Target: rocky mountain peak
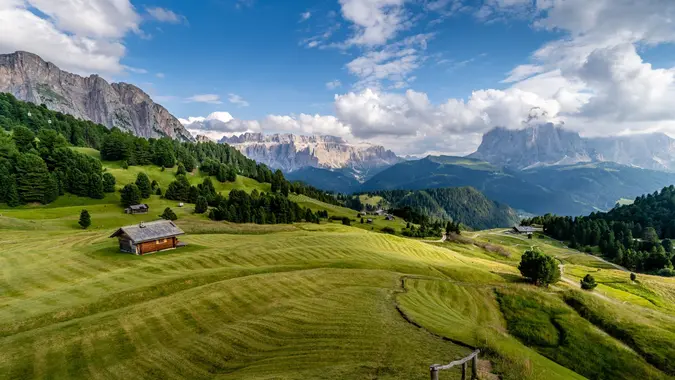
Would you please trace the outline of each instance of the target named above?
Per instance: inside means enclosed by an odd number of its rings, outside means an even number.
[[[403,160],[390,151],[381,146],[366,144],[351,144],[341,137],[318,135],[307,136],[290,134],[275,134],[265,135],[261,133],[245,133],[237,136],[225,137],[219,142],[233,146],[252,159],[264,163],[270,167],[288,172],[296,171],[302,168],[311,167],[335,170],[340,169],[349,169],[358,177],[362,173],[367,173],[371,170],[390,166]]]
[[[186,141],[195,141],[181,123],[162,106],[153,102],[150,96],[136,86],[125,83],[110,83],[96,74],[85,77],[67,72],[31,53],[20,51],[15,53],[0,55],[0,92],[10,93],[20,100],[46,105],[49,109],[72,115],[79,118],[102,124],[110,128],[116,127],[143,137],[161,137],[166,136]]]
[[[675,140],[662,133],[596,138],[582,138],[579,133],[548,123],[517,130],[502,128],[495,128],[485,134],[481,144],[475,153],[468,156],[483,160],[495,165],[523,169],[540,166],[573,164],[583,162],[599,162],[606,161],[649,169],[670,171],[675,170]]]

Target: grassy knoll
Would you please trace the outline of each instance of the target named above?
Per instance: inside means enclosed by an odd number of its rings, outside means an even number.
[[[635,284],[626,282],[627,274],[592,257],[573,251],[550,239],[529,240],[494,230],[464,234],[474,241],[431,243],[371,232],[387,225],[402,228],[402,221],[376,220],[373,225],[331,223],[282,225],[246,225],[209,221],[205,216],[192,214],[192,206],[180,207],[155,195],[149,199],[151,214],[135,216],[123,214],[118,194],[109,194],[103,201],[66,196],[49,205],[0,208],[0,379],[50,378],[55,379],[427,379],[429,364],[450,362],[480,347],[492,366],[482,367],[484,378],[490,370],[505,379],[542,379],[621,378],[621,373],[656,379],[671,375],[674,312],[669,306],[675,298],[674,281],[641,275]],[[118,253],[117,241],[107,238],[117,226],[152,220],[168,205],[179,215],[177,224],[189,233],[181,238],[189,247],[142,257]],[[566,266],[566,281],[542,290],[522,283],[517,268],[521,253],[533,244],[554,255]],[[302,206],[356,219],[356,212],[292,194]],[[600,284],[593,295],[573,290],[584,273],[593,273]],[[132,180],[141,168],[122,169],[114,163],[105,163],[121,185]],[[233,184],[219,184],[223,192],[236,188],[265,190],[267,186],[241,177]],[[147,167],[148,175],[163,186],[172,180],[173,172]],[[93,224],[86,232],[77,227],[80,209],[89,209]],[[443,378],[458,378],[459,370],[442,373]],[[189,180],[200,182],[199,174]]]

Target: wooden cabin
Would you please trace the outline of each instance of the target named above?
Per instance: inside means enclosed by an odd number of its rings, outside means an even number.
[[[177,237],[185,233],[171,221],[165,220],[138,224],[120,228],[109,237],[112,238],[118,238],[120,249],[123,252],[132,253],[137,255],[141,255],[169,249],[173,249],[182,245],[179,241]]]
[[[535,232],[539,230],[535,228],[528,226],[514,226],[513,228],[513,232],[517,234],[524,234],[531,235]]]
[[[124,210],[126,214],[147,214],[149,211],[149,206],[146,204],[139,204],[137,205],[132,205],[128,207]]]

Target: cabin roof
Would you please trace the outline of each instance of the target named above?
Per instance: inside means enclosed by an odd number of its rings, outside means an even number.
[[[132,205],[128,207],[128,209],[135,210],[147,209],[150,207],[146,204],[139,204],[135,205]]]
[[[514,228],[520,233],[532,233],[537,231],[537,229],[533,227],[527,226],[515,226]]]
[[[149,241],[181,235],[185,233],[171,221],[165,220],[161,220],[159,221],[151,222],[122,227],[113,233],[110,238],[126,235],[132,240],[134,244],[137,244]]]

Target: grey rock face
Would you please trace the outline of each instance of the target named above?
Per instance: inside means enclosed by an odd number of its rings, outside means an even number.
[[[579,134],[551,124],[546,124],[519,130],[510,130],[503,128],[495,128],[484,135],[483,140],[477,151],[468,157],[484,160],[495,165],[521,169],[553,165],[564,165],[587,162],[614,162],[620,164],[654,170],[675,171],[675,140],[661,133],[599,138],[582,138]]]
[[[369,172],[403,161],[393,153],[381,146],[365,144],[353,145],[339,137],[331,136],[302,136],[287,134],[264,135],[260,133],[246,133],[239,136],[225,137],[220,141],[236,148],[248,157],[254,160],[265,164],[272,168],[290,172],[306,167],[314,167],[334,170],[347,168],[356,178],[367,177]]]
[[[49,109],[105,125],[109,128],[116,127],[142,137],[169,137],[185,141],[194,141],[194,139],[178,120],[163,107],[153,102],[150,96],[137,87],[126,83],[109,83],[97,75],[85,77],[63,71],[51,63],[45,61],[35,54],[23,52],[17,52],[12,54],[0,55],[0,92],[11,93],[20,100],[46,105]]]

